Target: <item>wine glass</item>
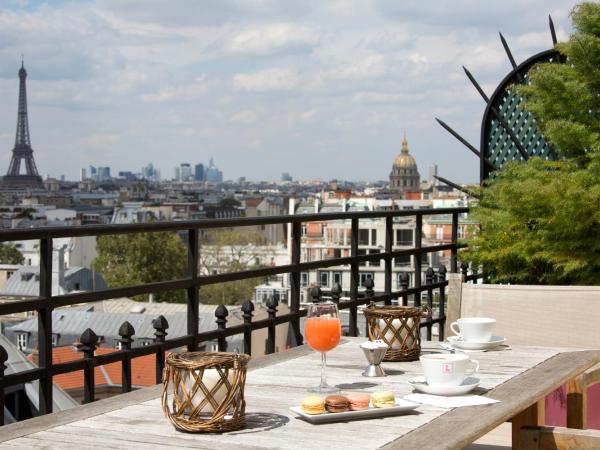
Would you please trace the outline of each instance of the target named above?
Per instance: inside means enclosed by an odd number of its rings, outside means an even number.
[[[305,327],[305,337],[308,344],[312,349],[321,352],[321,381],[320,385],[309,389],[310,392],[326,393],[336,392],[340,390],[327,384],[326,379],[326,352],[336,347],[340,341],[341,331],[341,325],[337,306],[334,302],[328,302],[313,303],[309,305]]]

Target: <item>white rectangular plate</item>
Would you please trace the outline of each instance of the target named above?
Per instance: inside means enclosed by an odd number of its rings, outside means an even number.
[[[326,412],[316,415],[312,415],[304,413],[299,406],[295,407],[290,407],[289,409],[299,415],[303,419],[311,423],[315,424],[331,422],[342,422],[352,420],[375,418],[395,415],[399,415],[405,412],[413,410],[420,405],[400,398],[396,398],[396,406],[384,408],[378,408],[370,407],[366,410],[358,411],[349,411],[337,413],[332,413]]]

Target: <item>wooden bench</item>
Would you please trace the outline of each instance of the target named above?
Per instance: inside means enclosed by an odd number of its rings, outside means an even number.
[[[447,318],[445,329],[445,336],[451,336],[450,324],[461,317],[491,317],[496,319],[494,334],[506,336],[508,344],[551,346],[557,346],[586,349],[600,349],[600,287],[576,286],[538,286],[508,285],[464,284],[459,274],[449,274]],[[566,423],[569,428],[587,429],[590,421],[597,427],[600,422],[600,364],[572,380],[566,385],[562,393],[557,392],[547,398],[544,404],[532,405],[539,417],[539,423],[544,425],[544,417],[556,422],[556,417],[560,415],[560,395],[566,396]],[[520,440],[518,427],[513,424],[513,442]],[[596,399],[592,404],[587,398],[591,395]]]

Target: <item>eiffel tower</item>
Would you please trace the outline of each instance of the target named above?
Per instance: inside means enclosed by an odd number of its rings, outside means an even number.
[[[18,111],[18,115],[15,145],[9,167],[6,176],[4,176],[1,183],[1,187],[7,189],[44,189],[43,181],[38,172],[34,159],[30,141],[28,121],[26,89],[26,80],[27,74],[22,60],[22,65],[18,73],[20,81],[19,90]],[[25,173],[21,175],[21,165],[23,161]]]

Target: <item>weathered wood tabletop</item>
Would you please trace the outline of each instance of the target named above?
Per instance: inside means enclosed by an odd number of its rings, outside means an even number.
[[[160,403],[158,386],[103,400],[71,410],[32,419],[0,428],[0,448],[62,449],[168,449],[201,448],[219,449],[258,448],[461,448],[531,405],[572,377],[600,361],[600,351],[573,351],[569,349],[515,346],[509,350],[472,354],[481,366],[477,376],[482,380],[480,387],[488,393],[482,394],[501,401],[491,405],[446,409],[422,405],[410,414],[367,420],[313,425],[297,418],[288,408],[297,405],[307,394],[307,387],[318,384],[320,356],[306,347],[301,347],[253,361],[246,382],[247,427],[235,433],[202,435],[177,432],[163,415]],[[328,354],[328,381],[347,392],[392,389],[401,397],[412,392],[408,379],[421,374],[419,362],[403,363],[382,363],[388,375],[384,378],[364,378],[361,374],[367,362],[358,346],[364,338],[344,338],[344,342]],[[424,352],[441,351],[433,341],[422,344]]]

